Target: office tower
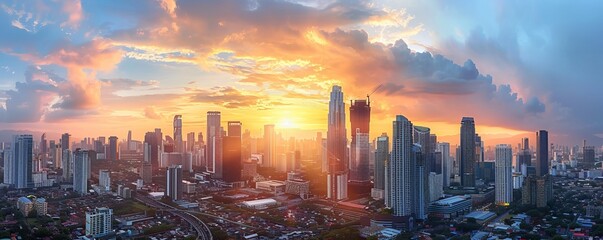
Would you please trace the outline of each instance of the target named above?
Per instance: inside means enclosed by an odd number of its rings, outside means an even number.
[[[414,176],[413,183],[414,183],[411,187],[414,197],[412,201],[413,211],[414,215],[416,219],[427,219],[427,209],[429,202],[429,195],[430,193],[428,184],[429,182],[429,173],[426,169],[427,164],[425,156],[423,156],[423,151],[420,145],[415,143],[412,148],[411,161],[413,161],[415,166]]]
[[[44,133],[41,135],[40,144],[40,151],[41,155],[45,158],[48,151],[48,147],[46,137],[46,133]],[[43,160],[47,161],[45,159]]]
[[[346,155],[347,149],[347,144],[345,124],[345,105],[343,99],[342,87],[334,85],[332,89],[330,96],[328,118],[327,145],[327,155],[329,167],[327,183],[327,196],[329,199],[336,200],[347,199],[348,168]]]
[[[222,162],[222,152],[221,137],[222,137],[220,124],[221,120],[221,113],[214,111],[209,111],[207,113],[206,146],[207,171],[214,173],[215,178],[222,178],[222,168],[221,170]]]
[[[52,160],[54,168],[55,169],[61,168],[60,167],[60,163],[57,167],[57,155],[56,157],[58,150],[57,152],[57,147],[54,140],[50,140],[48,146],[48,154],[51,162]],[[60,150],[60,147],[59,148]]]
[[[227,123],[228,131],[228,133],[227,131],[228,136],[236,136],[241,137],[242,135],[242,123],[239,121],[228,121]]]
[[[152,182],[153,169],[152,162],[152,146],[145,140],[144,144],[143,145],[143,158],[142,167],[141,171],[140,176],[145,184],[148,184]],[[145,138],[146,140],[146,135]]]
[[[62,151],[62,160],[61,158],[63,174],[62,176],[64,181],[68,181],[69,182],[73,180],[73,155],[71,150],[67,149],[66,149]]]
[[[250,159],[251,157],[251,134],[249,130],[247,129],[246,129],[241,138],[241,159],[242,161],[246,161]]]
[[[460,139],[460,165],[461,185],[464,187],[475,187],[475,167],[476,161],[475,157],[476,153],[475,136],[475,125],[473,117],[463,117],[461,122]]]
[[[548,175],[540,176],[531,175],[525,178],[523,182],[522,191],[522,204],[534,206],[538,208],[546,207],[548,202],[552,200],[553,196],[552,180],[550,175],[546,174]]]
[[[427,186],[429,186],[429,194],[427,198],[428,199],[427,203],[430,203],[436,201],[441,198],[444,194],[443,187],[443,178],[441,173],[431,172],[430,171],[428,178],[428,182]],[[430,205],[426,205],[427,208]],[[426,215],[426,212],[423,214]],[[426,211],[425,209],[422,210]]]
[[[13,138],[12,147],[10,151],[13,151],[10,155],[9,162],[11,166],[9,166],[11,176],[13,184],[17,189],[21,189],[26,188],[33,187],[33,180],[32,176],[33,164],[33,135],[14,135]]]
[[[531,160],[532,162],[532,153],[529,148],[529,139],[527,138],[523,138],[522,141],[521,148],[518,150],[517,155],[517,160],[515,165],[516,171],[514,172],[521,172],[524,177],[528,175],[528,170],[532,165]]]
[[[173,165],[167,168],[166,181],[166,189],[165,196],[167,196],[174,201],[179,200],[182,198],[183,189],[182,184],[182,166],[180,165]]]
[[[184,152],[183,142],[182,129],[182,116],[180,115],[175,115],[173,121],[173,136],[175,147],[175,151],[178,152]]]
[[[112,209],[103,207],[101,208],[97,208],[90,212],[86,212],[86,235],[90,235],[96,237],[100,237],[104,236],[108,234],[112,231]]]
[[[320,160],[322,164],[321,165],[321,172],[324,173],[328,173],[329,169],[329,160],[327,156],[328,151],[327,150],[327,139],[323,138],[321,140],[321,153]]]
[[[4,148],[3,155],[3,162],[4,160],[3,169],[3,183],[9,185],[15,185],[16,177],[16,163],[13,157],[13,151],[11,147],[7,147],[9,148]]]
[[[450,144],[446,142],[440,142],[442,143],[437,143],[436,151],[441,153],[442,157],[442,165],[443,185],[444,187],[448,187],[450,186],[451,178],[453,175],[453,163],[451,158],[450,157]]]
[[[375,161],[374,182],[374,188],[384,190],[385,188],[385,163],[389,158],[389,138],[386,133],[383,133],[377,138],[376,143]]]
[[[429,178],[432,166],[435,161],[431,143],[431,138],[430,129],[426,127],[414,126],[413,131],[413,142],[418,145],[421,152],[420,157],[415,157],[416,170],[415,174],[417,190],[418,192],[416,196],[415,215],[416,219],[424,219],[426,216],[426,211],[429,204],[430,189],[429,182]]]
[[[541,130],[536,133],[537,144],[536,142],[536,176],[543,176],[548,174],[549,170],[548,146],[548,132],[544,130]]]
[[[107,159],[111,161],[115,161],[118,160],[118,138],[115,136],[110,136],[109,139],[108,155]]]
[[[508,206],[512,202],[513,198],[512,195],[513,191],[512,172],[512,149],[511,145],[503,144],[499,144],[496,146],[495,175],[495,203],[498,205]]]
[[[393,123],[392,150],[388,166],[389,182],[389,190],[386,197],[390,198],[388,207],[393,208],[393,215],[398,216],[409,216],[415,212],[416,199],[415,198],[417,186],[415,175],[416,169],[415,155],[413,151],[413,127],[411,122],[405,117],[397,114],[396,119]]]
[[[350,180],[357,182],[370,182],[369,167],[369,154],[370,148],[369,137],[368,133],[361,133],[359,128],[357,127],[355,137],[356,142],[351,146],[350,171]]]
[[[87,186],[88,180],[90,176],[90,163],[89,154],[87,150],[76,149],[73,155],[73,185],[74,191],[80,194],[86,194],[88,190]]]
[[[100,187],[102,191],[106,191],[107,192],[111,190],[111,182],[110,171],[106,169],[102,169],[100,170],[99,171],[99,187]]]
[[[186,149],[182,152],[193,152],[195,149],[196,144],[195,137],[195,133],[193,132],[189,132],[188,134],[187,132]]]
[[[264,135],[263,139],[264,143],[264,149],[263,154],[262,165],[263,167],[267,167],[276,168],[276,136],[274,128],[274,125],[264,125]]]
[[[63,133],[61,137],[61,144],[62,150],[69,149],[70,149],[70,136],[72,136],[68,133]]]
[[[368,100],[351,100],[350,105],[350,117],[352,137],[350,148],[351,149],[350,162],[350,181],[365,182],[370,181],[369,168],[369,157],[370,145],[369,141],[370,119],[370,102]]]
[[[475,161],[479,163],[484,162],[484,150],[483,141],[481,140],[481,136],[478,135],[480,134],[475,134],[475,147],[476,145],[475,152]]]
[[[223,159],[223,180],[228,183],[241,181],[241,172],[242,168],[241,155],[241,136],[230,136],[230,131],[228,136],[222,137],[223,149],[222,157]]]
[[[145,161],[146,161],[151,164],[152,168],[152,170],[155,170],[159,168],[159,154],[160,144],[157,139],[157,136],[155,132],[147,132],[145,135],[144,140],[144,144],[148,146],[146,147],[149,149],[144,150],[145,157]]]
[[[583,159],[582,166],[585,168],[593,168],[595,164],[595,150],[594,146],[588,146],[584,145],[583,148]]]
[[[129,130],[127,136],[126,149],[129,150],[135,150],[135,149],[131,147],[132,143],[132,134],[131,130]]]

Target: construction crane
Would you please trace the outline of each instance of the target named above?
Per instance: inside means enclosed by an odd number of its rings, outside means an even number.
[[[367,95],[367,100],[370,105],[370,96],[383,86],[383,84],[381,84],[379,85],[372,90],[373,91],[368,94]]]

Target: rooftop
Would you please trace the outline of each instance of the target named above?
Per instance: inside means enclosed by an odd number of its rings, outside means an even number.
[[[486,220],[496,215],[495,213],[487,211],[475,211],[465,215],[465,218],[473,218],[481,221]]]
[[[454,196],[452,197],[451,197],[439,200],[433,203],[435,205],[452,205],[466,200],[471,197],[463,196]]]
[[[267,198],[265,199],[261,199],[248,201],[244,201],[243,204],[250,206],[256,205],[271,204],[275,204],[277,203],[276,200],[275,200],[271,198]]]

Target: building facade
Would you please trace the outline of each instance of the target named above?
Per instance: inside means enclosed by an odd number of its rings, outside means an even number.
[[[505,144],[500,144],[496,146],[495,152],[496,156],[495,165],[495,203],[498,205],[508,206],[513,200],[513,187],[512,164],[512,160],[513,156],[512,151],[512,146]]]
[[[327,144],[327,154],[329,169],[327,179],[327,198],[334,200],[338,200],[347,199],[348,172],[347,155],[347,143],[345,123],[345,105],[343,99],[343,94],[341,86],[333,86],[330,96],[328,119]]]

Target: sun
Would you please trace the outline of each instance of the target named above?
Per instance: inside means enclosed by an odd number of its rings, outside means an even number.
[[[295,128],[298,126],[290,119],[284,118],[283,120],[282,118],[278,124],[278,127],[281,128]]]

